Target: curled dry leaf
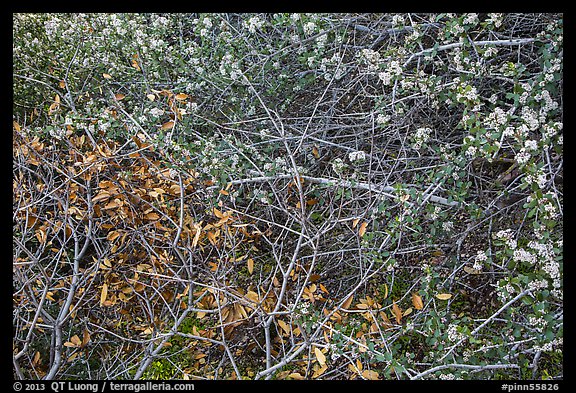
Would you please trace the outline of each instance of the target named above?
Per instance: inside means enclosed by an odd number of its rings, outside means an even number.
[[[163,124],[162,123],[161,129],[164,130],[172,129],[174,126],[174,121],[169,121]]]
[[[424,306],[422,298],[416,293],[412,293],[412,303],[417,310],[419,310],[423,309]]]
[[[402,311],[398,305],[394,302],[393,301],[392,311],[397,323],[400,324],[401,324],[402,315]]]
[[[370,380],[377,380],[379,379],[379,375],[376,371],[370,370],[364,370],[362,373],[362,375],[365,379]]]
[[[359,230],[358,234],[359,232],[360,237],[363,237],[365,233],[367,228],[368,222],[363,222],[360,226]]]
[[[320,348],[316,347],[314,347],[314,352],[319,363],[322,367],[326,362],[326,357],[322,352]]]

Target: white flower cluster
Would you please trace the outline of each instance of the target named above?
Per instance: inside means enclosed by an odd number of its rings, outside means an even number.
[[[540,109],[540,115],[545,115],[549,112],[558,108],[558,102],[552,99],[549,91],[544,89],[539,93],[534,96],[534,99],[538,102],[542,102],[542,105]]]
[[[296,306],[295,311],[300,315],[305,315],[309,314],[309,308],[310,304],[305,302],[301,302]]]
[[[457,331],[458,326],[454,324],[450,324],[447,330],[447,332],[448,340],[452,342],[460,341],[462,339],[466,337],[465,335]]]
[[[237,81],[243,74],[240,68],[239,61],[234,61],[233,57],[230,53],[226,53],[222,58],[220,63],[219,70],[220,74],[224,76],[229,76],[232,80]]]
[[[439,216],[439,214],[441,210],[440,206],[435,206],[433,211],[430,213],[429,218],[434,221],[435,220],[437,220]]]
[[[551,138],[558,134],[563,128],[563,123],[561,122],[555,122],[551,124],[546,124],[542,127],[544,132],[544,136],[550,138]]]
[[[512,250],[515,250],[517,247],[517,242],[516,240],[511,229],[507,229],[505,230],[501,230],[494,234],[493,237],[494,238],[505,242],[506,246]]]
[[[534,174],[528,174],[524,179],[525,182],[530,185],[535,184],[541,189],[545,189],[547,182],[547,177],[545,172],[541,170]]]
[[[274,161],[274,163],[277,169],[278,169],[283,173],[288,173],[290,170],[285,158],[281,157],[277,157]]]
[[[479,96],[478,95],[476,87],[467,84],[464,84],[460,85],[457,93],[456,96],[458,102],[463,102],[467,101],[471,102],[475,102],[477,101]]]
[[[200,31],[200,35],[203,37],[207,36],[209,32],[213,25],[211,19],[207,17],[204,17],[202,21],[203,28]]]
[[[464,15],[466,16],[464,17],[463,22],[466,25],[476,25],[479,21],[478,14],[474,13],[469,13]]]
[[[500,282],[497,288],[497,293],[499,300],[503,303],[507,302],[508,300],[512,298],[513,295],[516,291],[513,285],[509,282],[509,278],[506,278]]]
[[[454,228],[454,223],[451,221],[446,221],[442,223],[442,229],[447,232],[451,232]]]
[[[486,126],[492,128],[498,129],[500,127],[505,125],[508,121],[508,116],[506,112],[501,108],[500,107],[496,107],[493,112],[490,113],[486,118]]]
[[[543,206],[545,214],[548,218],[552,220],[557,218],[559,215],[556,206],[549,202],[546,202]]]
[[[330,352],[330,356],[332,361],[336,361],[342,356],[341,351],[336,344],[330,344],[329,350]]]
[[[483,54],[484,59],[485,58],[489,58],[494,57],[497,53],[498,55],[498,50],[497,48],[493,46],[490,46],[486,48]]]
[[[522,148],[515,156],[515,160],[521,167],[525,165],[529,160],[531,158],[531,154],[527,152],[525,148]]]
[[[66,134],[67,134],[65,129],[61,129],[55,130],[51,129],[49,132],[49,135],[58,140],[60,140],[66,136]]]
[[[536,345],[532,348],[536,351],[549,352],[551,352],[555,350],[559,352],[561,352],[561,348],[559,347],[563,346],[563,337],[558,337],[560,338],[556,338],[549,342],[541,346],[537,345]]]
[[[534,151],[538,150],[538,142],[534,140],[526,140],[524,144],[525,149],[530,151]]]
[[[390,85],[393,77],[398,76],[402,74],[402,69],[399,61],[393,59],[387,66],[386,70],[379,73],[378,75],[379,79],[383,82],[384,85]],[[406,88],[409,86],[404,85],[401,87]],[[401,82],[405,82],[404,80]]]
[[[536,291],[540,289],[544,289],[548,288],[549,284],[549,282],[545,279],[537,279],[530,281],[528,284],[528,289],[533,290],[531,291]]]
[[[535,131],[540,125],[540,124],[537,113],[531,108],[526,106],[522,107],[522,113],[521,117],[524,122],[524,123],[528,128],[531,131]]]
[[[251,34],[257,33],[255,32],[260,29],[264,23],[258,16],[254,16],[243,22],[245,29],[246,27]]]
[[[550,60],[550,66],[545,69],[544,81],[541,81],[540,84],[541,87],[545,87],[543,82],[552,82],[554,79],[554,73],[561,72],[562,60],[561,58],[554,58]]]
[[[545,271],[553,280],[553,285],[556,289],[561,287],[560,276],[560,267],[558,262],[553,260],[548,260],[542,267],[543,271]]]
[[[474,259],[474,263],[472,268],[476,270],[482,270],[484,262],[488,260],[488,256],[486,255],[485,251],[478,251],[477,254]]]
[[[328,81],[332,78],[332,71],[334,74],[334,79],[339,80],[343,77],[346,71],[346,67],[341,64],[339,65],[340,61],[340,57],[338,53],[334,53],[331,58],[322,58],[320,61],[320,65],[318,69],[324,73],[324,79]]]
[[[369,49],[363,49],[360,53],[360,57],[366,62],[368,69],[368,71],[377,71],[379,67],[379,65],[381,61],[379,52]]]
[[[148,110],[149,114],[154,117],[157,118],[164,114],[165,112],[164,110],[160,108],[155,107]]]
[[[403,16],[397,14],[392,16],[392,26],[395,27],[399,27],[404,25],[405,24],[405,20]]]
[[[477,151],[477,147],[475,146],[469,146],[466,151],[465,154],[469,159],[473,159],[476,155]]]
[[[389,122],[390,118],[390,116],[382,113],[379,113],[376,118],[376,123],[380,125],[385,125]]]
[[[530,316],[528,318],[528,323],[538,332],[543,332],[543,331],[547,324],[544,318],[540,317]]]
[[[513,254],[513,258],[515,261],[522,262],[526,262],[532,265],[536,263],[536,256],[528,251],[522,248],[518,248],[520,249],[515,250]]]
[[[533,89],[531,84],[529,83],[520,83],[520,87],[522,88],[523,92],[520,94],[519,101],[520,104],[526,104],[526,103],[528,99],[531,95]]]
[[[413,137],[414,138],[413,147],[418,150],[422,147],[422,145],[429,141],[431,133],[432,133],[432,129],[428,127],[421,127],[416,130],[416,132]]]
[[[303,30],[305,35],[309,35],[313,34],[316,28],[316,24],[312,21],[308,21],[310,22],[306,22],[303,26]]]
[[[501,13],[488,13],[488,17],[485,21],[485,22],[493,24],[495,28],[496,27],[497,28],[501,26],[503,21],[503,14]]]
[[[349,160],[353,163],[357,161],[361,162],[365,160],[366,156],[364,151],[353,151],[355,152],[350,152],[348,156]]]
[[[50,18],[50,19],[44,22],[44,27],[47,37],[50,39],[55,36],[60,26],[59,25],[60,22],[58,18]]]
[[[342,174],[347,167],[348,167],[346,163],[340,158],[336,158],[332,163],[332,167],[334,171],[338,174]]]
[[[269,201],[268,196],[264,190],[258,190],[254,192],[254,197],[259,200],[259,202],[266,205],[270,204],[270,199]]]

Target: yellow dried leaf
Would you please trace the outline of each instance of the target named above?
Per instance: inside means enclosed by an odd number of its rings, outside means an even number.
[[[398,324],[401,324],[402,315],[402,311],[395,302],[393,302],[392,311],[393,314]]]
[[[112,79],[112,76],[110,74],[104,73],[102,74],[105,79]]]
[[[169,121],[165,123],[161,126],[162,131],[163,130],[173,129],[175,122],[173,121]]]
[[[147,214],[143,217],[147,220],[151,220],[152,221],[157,220],[161,217],[156,213],[152,212]]]
[[[183,93],[180,93],[175,95],[176,100],[182,101],[187,99],[189,96],[187,94]]]
[[[247,261],[247,265],[248,271],[251,275],[253,273],[254,265],[254,260],[251,258],[250,257]]]
[[[63,345],[67,347],[76,348],[81,346],[81,341],[77,335],[73,335],[75,336],[71,337],[70,341],[64,343]]]
[[[92,200],[93,203],[95,203],[99,201],[108,199],[111,195],[108,191],[103,190],[95,196]]]
[[[19,124],[15,121],[13,121],[13,126],[16,131],[20,132],[21,130],[21,128]]]
[[[439,293],[441,294],[437,294],[436,297],[437,298],[441,300],[447,300],[451,298],[452,296],[452,294],[446,293]]]
[[[388,287],[386,283],[384,283],[384,292],[383,299],[386,299],[388,297],[388,293],[389,293]]]
[[[410,307],[404,311],[402,315],[405,316],[406,316],[412,313],[413,309],[413,308]]]
[[[317,160],[320,157],[318,148],[315,145],[312,150],[313,157],[314,156]]]
[[[481,272],[481,271],[468,266],[466,266],[462,269],[467,273],[470,274],[474,274],[474,275],[482,273]]]
[[[296,373],[292,373],[287,376],[289,379],[302,380],[305,378],[299,373],[295,372]]]
[[[156,97],[154,94],[149,94],[145,96],[151,101],[154,101]]]
[[[100,305],[103,306],[106,300],[108,291],[108,286],[105,282],[102,287],[100,298]]]
[[[116,94],[115,93],[114,98],[118,101],[119,101],[125,98],[125,95],[120,93]]]
[[[120,233],[117,231],[110,231],[107,236],[107,240],[112,241],[113,241],[120,236]]]
[[[421,297],[416,293],[412,293],[412,303],[417,310],[419,310],[423,309],[424,305]]]
[[[220,219],[221,219],[225,216],[224,215],[221,211],[216,208],[213,208],[213,212],[216,217]]]
[[[318,347],[314,347],[314,352],[319,363],[322,367],[326,362],[326,357]]]
[[[359,230],[358,234],[359,232],[360,237],[363,237],[365,233],[367,228],[368,222],[363,222],[360,226]]]
[[[358,224],[360,219],[358,218],[357,218],[353,220],[352,223],[352,228],[355,228]]]
[[[257,304],[260,300],[258,294],[255,292],[250,290],[246,293],[245,297],[249,299],[252,302]]]
[[[362,373],[362,375],[365,379],[370,380],[377,380],[379,379],[379,375],[376,371],[370,370],[364,370]]]
[[[88,344],[90,340],[90,336],[89,332],[85,329],[84,328],[83,335],[81,346],[84,347]]]
[[[39,362],[40,358],[40,353],[41,352],[37,351],[36,352],[33,359],[32,363],[34,366]]]
[[[342,305],[342,308],[345,309],[349,309],[350,306],[353,300],[354,296],[355,295],[351,295]]]
[[[278,324],[281,328],[286,334],[289,334],[290,330],[289,326],[283,321],[281,320],[277,320]]]
[[[80,338],[76,335],[75,335],[71,337],[70,341],[77,346],[80,346],[82,342],[81,342]]]
[[[324,365],[319,368],[313,373],[312,378],[316,378],[323,374],[327,369],[329,367],[326,365]]]
[[[195,235],[192,243],[192,247],[195,248],[197,245],[201,232],[201,224],[195,224],[194,226],[196,230],[196,234]]]
[[[121,206],[118,199],[115,199],[107,204],[104,208],[105,210],[117,208],[117,207]]]

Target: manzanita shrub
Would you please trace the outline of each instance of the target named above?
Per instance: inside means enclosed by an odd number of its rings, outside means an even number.
[[[13,14],[13,376],[18,379],[546,379],[563,378],[563,18],[561,14],[115,14]]]

